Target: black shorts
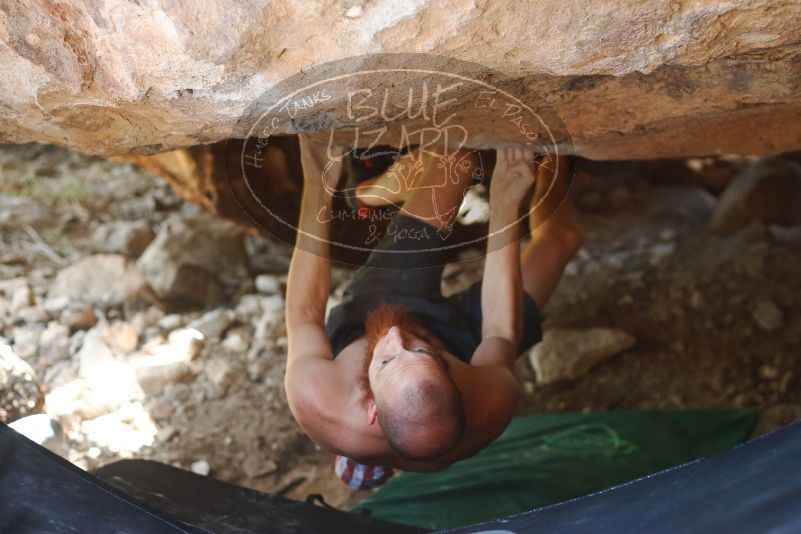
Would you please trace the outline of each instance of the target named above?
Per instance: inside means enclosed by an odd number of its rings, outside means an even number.
[[[482,312],[481,307],[481,282],[476,283],[463,291],[446,298],[441,294],[441,278],[448,254],[448,240],[440,236],[434,227],[416,218],[396,214],[384,236],[346,289],[341,303],[331,309],[326,325],[334,356],[365,332],[365,320],[368,314],[383,303],[401,305],[419,320],[421,325],[435,334],[450,352],[468,364],[481,341]],[[537,304],[523,291],[523,310],[524,332],[517,354],[524,352],[542,339],[541,318]]]

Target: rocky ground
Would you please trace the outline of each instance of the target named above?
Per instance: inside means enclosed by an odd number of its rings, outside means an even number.
[[[332,456],[320,450],[299,430],[287,408],[282,382],[286,347],[283,306],[290,247],[248,234],[181,201],[160,181],[127,164],[91,158],[49,146],[0,146],[0,419],[9,422],[37,412],[48,416],[27,421],[50,447],[87,470],[123,458],[150,458],[262,490],[298,498],[317,492],[339,507],[359,499],[332,475]],[[746,160],[715,163],[705,182],[671,179],[671,172],[652,173],[649,167],[631,166],[581,179],[578,199],[586,241],[545,312],[546,341],[518,362],[523,414],[573,410],[669,409],[688,407],[744,407],[766,411],[782,422],[799,415],[801,400],[801,279],[801,231],[796,227],[751,223],[725,237],[711,232],[710,222],[720,208],[716,195]],[[482,276],[479,253],[445,270],[444,290],[454,292]],[[349,278],[350,269],[334,268],[334,299]],[[691,160],[687,167],[710,165],[709,161]]]

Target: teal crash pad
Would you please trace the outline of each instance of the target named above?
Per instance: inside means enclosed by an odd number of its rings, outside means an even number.
[[[525,511],[583,496],[702,457],[717,455],[746,440],[758,418],[756,412],[737,410],[689,410],[683,411],[648,412],[635,411],[617,412],[575,413],[516,417],[502,435],[480,453],[437,473],[404,473],[395,477],[375,493],[355,506],[352,511],[370,510],[373,517],[428,529],[452,528]]]

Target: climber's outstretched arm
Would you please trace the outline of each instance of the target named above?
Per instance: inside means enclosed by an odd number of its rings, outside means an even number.
[[[490,224],[481,295],[482,323],[482,342],[476,350],[471,361],[472,366],[500,365],[513,370],[522,333],[522,287],[519,254],[519,218],[521,201],[534,182],[533,153],[520,149],[499,149],[490,189]]]
[[[297,237],[289,271],[285,314],[289,345],[288,368],[305,353],[316,353],[327,352],[330,359],[330,347],[323,331],[326,305],[330,293],[329,216],[332,199],[330,192],[340,175],[342,164],[342,151],[312,139],[305,135],[300,135],[301,160],[304,176],[304,186]]]

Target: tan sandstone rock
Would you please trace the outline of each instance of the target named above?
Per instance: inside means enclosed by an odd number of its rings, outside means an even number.
[[[349,2],[314,0],[304,2],[215,0],[190,3],[166,0],[141,3],[112,0],[98,4],[67,0],[57,3],[35,0],[0,4],[0,56],[2,121],[0,140],[7,142],[48,141],[103,156],[149,153],[219,141],[241,134],[257,117],[248,106],[269,87],[315,65],[367,53],[429,53],[475,62],[509,76],[508,90],[525,103],[540,99],[558,114],[572,138],[575,152],[593,158],[646,158],[724,152],[769,153],[801,148],[799,53],[801,49],[801,3],[758,0],[727,1],[623,2],[608,0],[545,0],[538,2],[443,0]],[[345,100],[335,100],[325,113],[301,111],[286,133],[322,125],[347,126]],[[517,142],[496,123],[477,123],[483,130],[472,139],[472,145],[489,147],[500,142]],[[395,73],[374,74],[369,83],[376,88],[402,82]],[[420,57],[408,56],[408,67],[421,67]]]
[[[545,331],[543,340],[529,351],[529,360],[536,373],[538,384],[548,384],[577,379],[584,375],[594,366],[635,345],[637,340],[628,333],[610,328],[597,327],[586,329],[551,328]]]

